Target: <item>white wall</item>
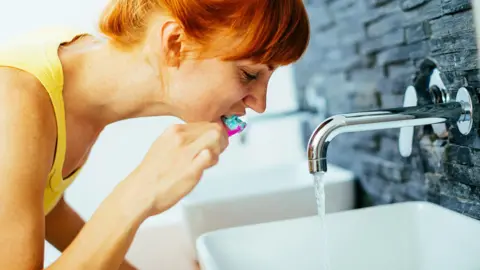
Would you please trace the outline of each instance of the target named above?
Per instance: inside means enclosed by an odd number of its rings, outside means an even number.
[[[95,29],[95,23],[98,15],[102,8],[107,2],[106,0],[88,0],[78,1],[46,0],[42,1],[28,0],[9,1],[5,0],[1,0],[0,17],[0,41],[1,41],[19,32],[28,31],[39,27],[50,26],[55,26],[59,24],[69,25],[91,29]]]
[[[66,199],[72,204],[82,217],[88,219],[103,200],[117,183],[126,177],[131,170],[138,164],[155,138],[161,134],[166,127],[179,121],[173,118],[165,117],[154,117],[142,119],[130,120],[115,124],[107,128],[92,151],[91,157],[79,177],[67,192]],[[50,25],[70,25],[91,31],[95,31],[95,24],[97,16],[106,2],[105,0],[86,0],[80,1],[58,0],[34,0],[12,1],[1,0],[0,17],[0,42],[19,33]],[[231,166],[226,166],[225,171],[249,160],[253,153],[267,163],[283,162],[298,158],[299,142],[299,128],[298,121],[292,119],[251,127],[247,146],[238,145],[238,139],[234,139],[231,148],[225,154],[230,161]],[[280,69],[273,77],[269,89],[267,113],[273,113],[297,108],[294,96],[294,86],[290,67]],[[168,222],[173,222],[179,219],[178,209],[174,208],[168,212],[147,221],[143,226],[148,226]],[[48,264],[57,258],[60,254],[47,243],[46,248],[46,263]],[[279,147],[285,140],[291,144]],[[289,133],[284,130],[291,129]]]

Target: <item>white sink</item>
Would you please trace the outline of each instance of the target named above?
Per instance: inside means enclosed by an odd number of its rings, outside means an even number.
[[[181,204],[187,232],[193,251],[197,237],[205,233],[219,229],[266,222],[310,216],[317,213],[312,177],[308,171],[307,161],[292,164],[272,166],[265,168],[234,170],[229,173],[220,173],[216,175],[206,175],[192,193],[183,200]],[[326,201],[328,213],[351,209],[355,208],[355,187],[354,176],[351,172],[329,164],[329,170],[325,177]]]
[[[328,238],[328,253],[332,270],[480,270],[480,222],[442,207],[427,202],[408,202],[360,209],[326,215]],[[263,270],[267,269],[284,270],[322,270],[322,237],[320,221],[317,216],[225,229],[202,235],[197,242],[198,255],[202,270]]]

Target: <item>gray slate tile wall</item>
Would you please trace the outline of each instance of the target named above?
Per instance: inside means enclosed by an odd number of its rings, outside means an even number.
[[[300,102],[305,110],[316,106],[305,99],[307,89],[313,89],[316,95],[326,97],[328,104],[327,115],[401,106],[405,89],[410,84],[420,62],[427,56],[434,58],[441,70],[443,79],[452,95],[460,87],[466,84],[474,89],[480,88],[480,76],[478,72],[477,53],[471,3],[467,0],[308,0],[307,5],[311,20],[312,38],[308,50],[304,56],[294,67]],[[461,136],[453,125],[448,139],[440,139],[433,134],[430,127],[418,127],[415,131],[416,139],[412,155],[407,158],[401,157],[398,150],[398,129],[346,134],[339,135],[330,145],[328,159],[333,163],[354,171],[372,204],[383,204],[395,202],[417,200],[428,200],[480,220],[480,140],[478,127],[468,136]],[[306,139],[318,123],[312,121],[305,129]]]

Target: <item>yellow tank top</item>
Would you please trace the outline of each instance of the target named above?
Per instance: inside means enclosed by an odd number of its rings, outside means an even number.
[[[52,103],[56,119],[57,127],[57,141],[54,162],[48,177],[48,181],[44,191],[44,212],[46,216],[59,201],[66,188],[71,184],[78,174],[80,170],[76,171],[66,179],[63,179],[62,173],[66,152],[66,131],[65,112],[63,96],[63,85],[64,81],[62,65],[58,55],[59,46],[63,43],[72,41],[76,37],[82,34],[70,29],[54,29],[42,30],[15,38],[4,44],[0,44],[0,66],[4,66],[13,67],[28,72],[37,78],[42,84],[48,93]]]

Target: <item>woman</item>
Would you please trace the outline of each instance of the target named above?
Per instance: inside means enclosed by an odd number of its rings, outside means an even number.
[[[88,34],[59,29],[39,32],[21,37],[2,47],[0,55],[0,196],[2,200],[0,210],[0,269],[41,269],[43,265],[43,239],[47,240],[62,251],[62,256],[47,269],[132,269],[123,259],[138,227],[146,218],[163,212],[179,201],[196,185],[205,169],[213,166],[229,142],[220,118],[224,115],[243,115],[247,107],[259,113],[264,112],[267,83],[275,68],[297,61],[306,49],[309,37],[308,19],[302,0],[112,0],[102,15],[99,27],[105,38],[98,38]],[[169,115],[183,119],[185,124],[172,126],[154,142],[141,164],[113,190],[86,224],[62,199],[62,194],[79,172],[100,132],[110,123],[129,118]]]

